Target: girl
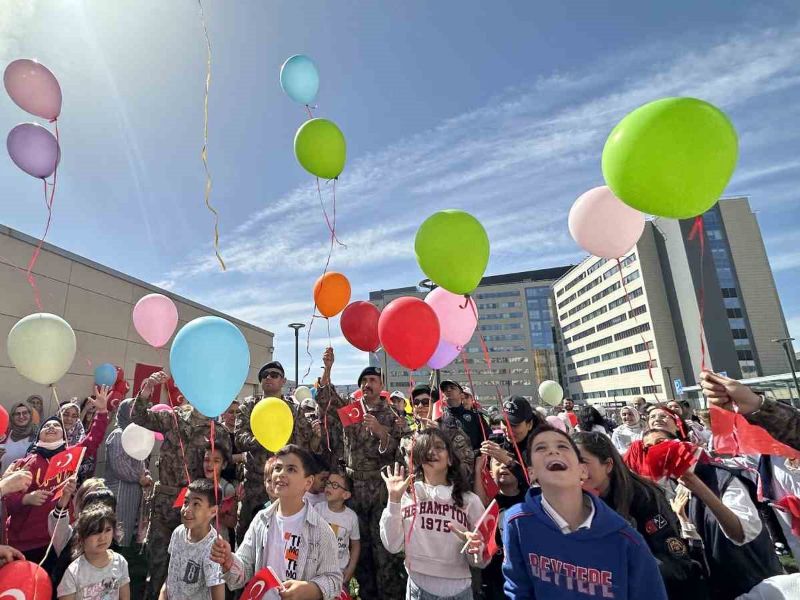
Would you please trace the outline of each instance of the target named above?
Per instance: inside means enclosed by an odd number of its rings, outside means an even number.
[[[580,408],[577,417],[576,431],[590,432],[595,431],[607,434],[607,430],[605,426],[605,422],[602,416],[595,407],[588,405]]]
[[[488,562],[479,558],[483,545],[479,534],[472,532],[483,511],[483,505],[476,495],[470,492],[448,438],[436,428],[428,428],[419,433],[412,449],[415,481],[412,495],[407,490],[411,476],[406,478],[405,469],[396,463],[393,472],[388,465],[382,475],[388,490],[388,503],[380,518],[380,534],[383,545],[391,553],[405,552],[408,577],[406,598],[410,600],[472,600],[470,566],[485,567]],[[467,545],[469,556],[461,553],[465,540]]]
[[[233,484],[223,478],[221,474],[229,463],[229,455],[224,447],[215,447],[213,453],[209,447],[205,450],[203,462],[204,477],[212,482],[216,481],[221,493],[219,500],[219,523],[223,537],[233,546],[235,539],[234,533],[237,521],[238,503],[236,499],[236,490]]]
[[[106,506],[95,504],[83,511],[76,524],[77,544],[76,558],[69,566],[57,589],[58,600],[76,600],[101,598],[105,600],[130,600],[129,578],[127,561],[119,554],[110,549],[115,534],[116,520],[114,512]]]
[[[572,436],[581,451],[581,458],[588,471],[588,478],[585,482],[584,488],[596,491],[603,500],[633,526],[642,535],[658,562],[669,598],[706,598],[708,592],[702,580],[702,566],[690,559],[688,546],[681,538],[681,528],[677,517],[672,510],[663,492],[654,484],[629,470],[607,436],[603,434],[581,432]]]
[[[620,419],[622,423],[612,433],[611,441],[618,452],[624,454],[635,440],[640,439],[643,429],[639,412],[633,407],[627,406],[620,409]]]
[[[0,472],[4,473],[11,463],[25,456],[28,448],[35,438],[37,428],[33,421],[31,409],[22,401],[13,406],[10,412],[10,424],[8,436],[4,438],[0,444],[0,456],[2,456],[2,463]]]
[[[682,441],[689,441],[689,428],[680,416],[662,404],[653,406],[647,413],[645,430],[660,430],[668,432],[671,436]],[[632,441],[623,457],[625,464],[633,471],[644,476],[650,475],[646,465],[644,446],[642,439],[637,439]],[[672,500],[672,495],[667,491],[668,499]]]

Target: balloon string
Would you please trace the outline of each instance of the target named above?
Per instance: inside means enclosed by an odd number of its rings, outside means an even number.
[[[212,463],[213,478],[215,501],[217,508],[215,518],[216,530],[218,536],[220,531],[219,520],[220,505],[219,500],[219,484],[216,467]],[[212,462],[215,449],[215,423],[213,419],[209,418],[211,441],[210,439],[211,454]]]
[[[330,220],[322,198],[320,182],[319,178],[316,176],[316,182],[320,204],[328,228],[331,234],[339,245],[345,248],[348,247],[339,240],[335,233],[336,219],[336,198],[335,193],[336,183],[336,179],[333,180],[332,204],[333,206],[333,221]]]
[[[175,407],[171,406],[171,411],[178,439],[184,468],[187,482],[187,486],[191,482],[191,478],[189,473],[184,444],[180,433],[180,429]]]
[[[331,339],[330,324],[330,319],[326,318],[327,329],[328,339],[329,344],[328,345],[330,348],[332,345]]]
[[[205,190],[204,194],[206,207],[214,216],[214,248],[216,257],[223,271],[226,271],[226,266],[221,256],[219,249],[219,212],[210,204],[210,196],[212,187],[212,183],[208,160],[208,113],[209,93],[211,81],[212,50],[203,8],[202,0],[198,0],[199,9],[201,22],[205,38],[207,49],[207,70],[205,83],[204,110],[203,144],[201,152],[201,159],[203,163],[206,179]]]
[[[462,363],[469,382],[470,387],[473,397],[473,401],[476,401],[477,399],[475,395],[475,388],[473,383],[471,370],[467,363],[466,356],[462,348],[461,353]],[[488,437],[485,429],[485,425],[482,418],[479,415],[478,420],[480,425],[483,441],[487,441]]]
[[[311,107],[307,104],[305,106],[308,116],[309,120],[314,118]]]
[[[705,236],[704,229],[704,223],[702,215],[697,215],[693,225],[688,235],[688,241],[693,241],[696,236],[699,242],[700,254],[700,265],[699,270],[700,276],[699,303],[700,332],[701,371],[706,371],[706,353],[704,323],[704,306],[705,302],[704,277]]]

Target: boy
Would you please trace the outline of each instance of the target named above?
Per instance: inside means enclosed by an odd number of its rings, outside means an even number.
[[[314,480],[316,463],[309,451],[290,443],[276,453],[271,479],[277,499],[270,507],[257,513],[244,536],[243,542],[234,555],[226,541],[219,537],[212,546],[211,559],[222,566],[223,578],[231,590],[243,588],[256,572],[270,566],[282,581],[285,590],[280,597],[302,600],[332,600],[340,594],[342,587],[342,573],[339,567],[337,541],[330,527],[317,512],[304,501],[304,495],[310,490]],[[278,598],[273,589],[265,598]]]
[[[535,478],[541,487],[541,494],[530,488],[524,502],[509,509],[503,535],[503,544],[506,553],[503,568],[506,596],[512,600],[585,598],[592,596],[600,598],[666,600],[666,592],[655,560],[641,536],[621,517],[600,500],[582,490],[582,482],[589,477],[586,467],[582,464],[577,446],[566,433],[548,426],[540,426],[529,436],[529,459]]]
[[[323,518],[330,526],[337,538],[339,564],[343,573],[343,583],[346,590],[353,575],[360,555],[360,536],[358,520],[356,513],[344,504],[351,496],[352,482],[342,470],[330,473],[326,483],[325,492],[327,502],[317,505],[316,509]]]
[[[211,549],[217,534],[210,525],[217,512],[216,499],[220,494],[215,492],[213,482],[208,479],[196,479],[189,484],[187,494],[180,512],[182,524],[177,527],[172,534],[168,550],[170,556],[167,579],[160,593],[159,600],[224,600],[225,594],[224,583],[219,565],[210,560]]]
[[[221,476],[230,462],[230,454],[225,447],[214,447],[213,453],[210,446],[204,451],[203,466],[204,477],[214,483],[215,475],[220,494],[218,507],[220,532],[231,544],[235,541],[235,529],[237,521],[237,514],[238,504],[234,485]]]
[[[315,507],[326,502],[326,487],[328,478],[330,474],[330,468],[326,462],[320,457],[315,457],[316,465],[316,471],[311,489],[305,495],[305,499],[310,506]]]

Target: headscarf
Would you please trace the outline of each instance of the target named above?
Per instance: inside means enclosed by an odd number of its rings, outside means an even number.
[[[39,437],[44,426],[51,421],[54,421],[61,424],[61,419],[57,416],[52,416],[42,422],[36,434],[35,440],[27,450],[27,454],[37,454],[48,460],[66,448],[66,442],[64,441],[56,444],[40,442]]]
[[[116,415],[116,420],[115,429],[120,429],[124,431],[132,422],[131,414],[132,410],[132,405],[135,399],[129,398],[124,400],[119,404]]]
[[[33,409],[24,402],[19,402],[13,405],[9,413],[11,416],[9,436],[12,441],[17,442],[26,438],[32,442],[37,430],[36,424],[33,421]],[[19,407],[23,407],[29,410],[30,416],[27,426],[17,426],[14,422],[13,414]]]
[[[632,406],[626,406],[622,409],[631,411],[634,415],[636,420],[634,425],[630,426],[624,423],[622,423],[614,430],[619,432],[619,435],[627,435],[634,436],[643,433],[643,428],[641,420],[641,416],[638,410]]]
[[[85,431],[80,417],[81,413],[79,406],[73,402],[66,402],[59,407],[59,413],[61,413],[68,408],[75,408],[78,414],[76,422],[69,431],[65,431],[66,440],[69,446],[74,446],[85,438]]]

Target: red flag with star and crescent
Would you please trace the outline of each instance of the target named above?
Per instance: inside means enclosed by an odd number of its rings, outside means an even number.
[[[269,590],[274,589],[283,590],[283,584],[277,576],[272,568],[269,566],[258,571],[248,583],[244,589],[241,596],[241,600],[261,600]]]
[[[63,451],[55,455],[50,459],[44,479],[46,481],[64,472],[75,472],[81,463],[85,452],[86,448],[81,446],[77,446]]]
[[[363,422],[365,417],[363,404],[360,402],[352,402],[343,407],[338,409],[337,411],[342,424],[345,427]]]
[[[496,500],[492,500],[476,524],[476,531],[480,533],[484,542],[483,557],[483,561],[488,561],[499,549],[496,540],[496,533],[498,525],[499,515],[499,506]]]

